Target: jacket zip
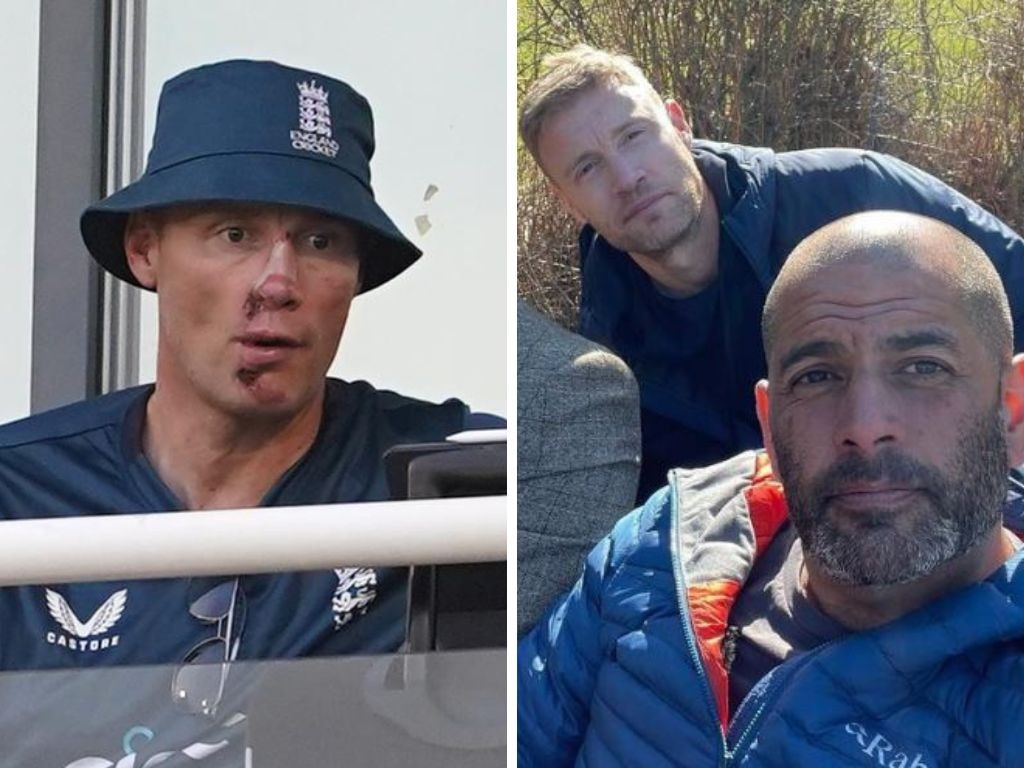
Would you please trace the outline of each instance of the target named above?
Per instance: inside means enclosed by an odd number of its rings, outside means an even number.
[[[778,686],[774,678],[768,684],[768,688],[761,697],[761,702],[755,712],[749,719],[738,738],[734,742],[731,750],[727,748],[727,759],[736,760],[747,745],[751,735],[760,721],[761,717]],[[744,699],[729,730],[733,730],[732,726],[739,726],[742,722],[746,703],[750,699]]]
[[[739,736],[734,742],[731,750],[727,749],[727,759],[734,760],[739,759],[752,740],[751,736],[756,732],[764,713],[774,701],[786,682],[793,674],[811,661],[814,657],[828,648],[842,641],[846,637],[839,637],[831,640],[815,648],[800,655],[795,659],[778,665],[769,673],[772,677],[755,712],[749,719]],[[733,731],[733,726],[738,726],[742,724],[749,698],[745,698],[737,712],[729,731]]]
[[[781,688],[781,680],[787,679],[797,670],[819,653],[844,638],[836,638],[794,659],[792,665],[784,662],[775,668],[757,709],[746,724],[730,750],[728,735],[734,731],[733,726],[740,726],[743,721],[749,698],[742,702],[727,730],[723,730],[719,722],[717,706],[697,644],[691,620],[686,579],[681,560],[679,533],[679,502],[676,479],[677,470],[670,472],[670,493],[671,513],[670,550],[676,593],[684,635],[691,660],[697,673],[719,744],[718,768],[727,768],[736,762],[748,746],[769,704],[773,702]]]
[[[728,380],[729,403],[743,402],[737,395],[743,393],[745,384],[740,383],[733,330],[726,303],[725,276],[729,268],[720,262],[718,273],[719,296],[718,300]],[[760,274],[743,238],[738,235],[732,222],[726,219],[720,223],[721,236],[728,239],[733,250],[746,260],[746,265],[753,273],[755,281],[761,289],[762,304],[766,297],[768,288],[762,283]],[[741,447],[739,438],[741,431],[737,424],[739,418],[734,407],[729,407],[726,413],[732,444],[737,452],[746,449]],[[721,244],[718,256],[721,260]]]
[[[697,644],[689,614],[690,610],[685,575],[681,565],[680,552],[678,510],[679,506],[675,479],[676,471],[670,473],[671,486],[670,490],[672,507],[670,545],[673,570],[678,603],[680,607],[680,618],[691,659],[700,681],[711,720],[715,725],[715,734],[718,740],[718,768],[726,768],[730,756],[727,749],[726,735],[719,722],[717,707]]]

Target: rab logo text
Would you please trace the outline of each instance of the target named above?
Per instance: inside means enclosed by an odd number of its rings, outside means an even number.
[[[879,733],[874,733],[857,722],[850,722],[845,725],[846,732],[854,737],[862,753],[871,759],[870,764],[881,766],[885,768],[931,768],[931,764],[926,762],[921,753],[910,754],[901,750]]]
[[[107,634],[120,618],[124,611],[127,598],[127,590],[123,589],[114,593],[84,622],[80,621],[64,597],[53,590],[46,589],[47,606],[51,616],[65,632],[48,632],[45,637],[48,643],[80,652],[92,652],[118,646],[120,636]]]

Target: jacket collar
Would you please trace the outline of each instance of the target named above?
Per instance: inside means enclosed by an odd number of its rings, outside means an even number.
[[[711,188],[719,207],[722,228],[745,258],[764,289],[768,290],[774,277],[775,267],[770,261],[771,243],[774,227],[776,191],[775,152],[766,148],[749,147],[695,139],[693,146],[693,155],[698,169]],[[719,197],[722,186],[714,181],[715,176],[722,174],[722,167],[725,172],[727,196]]]

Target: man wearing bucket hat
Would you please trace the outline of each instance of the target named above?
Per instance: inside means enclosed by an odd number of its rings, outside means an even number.
[[[228,61],[189,70],[166,83],[160,98],[154,142],[143,178],[85,210],[80,225],[89,252],[108,272],[158,295],[159,323],[156,382],[62,408],[0,428],[0,517],[7,518],[366,501],[387,497],[381,454],[394,444],[437,440],[489,420],[454,399],[436,406],[369,386],[326,378],[355,295],[376,288],[402,272],[421,256],[375,202],[368,167],[375,146],[368,102],[342,81],[270,62]],[[340,568],[317,573],[20,587],[0,591],[0,669],[20,669],[108,664],[182,662],[219,654],[219,659],[394,651],[404,638],[405,569]],[[222,643],[209,644],[213,624]]]

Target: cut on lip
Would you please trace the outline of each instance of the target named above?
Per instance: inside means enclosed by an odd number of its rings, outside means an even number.
[[[247,335],[240,338],[243,344],[262,347],[275,347],[279,346],[288,347],[296,347],[300,344],[295,340],[287,337],[279,336],[261,336]]]

